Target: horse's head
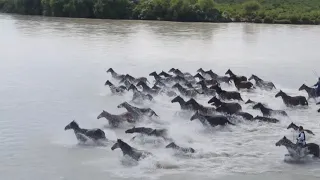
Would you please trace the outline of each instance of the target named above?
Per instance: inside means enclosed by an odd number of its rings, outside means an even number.
[[[226,75],[232,75],[233,74],[231,70],[229,68],[225,74]]]
[[[171,100],[171,103],[180,102],[182,99],[183,101],[183,98],[179,96],[175,97],[175,98]]]
[[[151,76],[157,76],[158,74],[157,75],[156,71],[153,72],[148,75]]]
[[[183,74],[179,69],[175,69],[173,73],[177,74],[181,74],[182,75]]]
[[[201,74],[197,73],[194,77],[195,78],[199,78],[200,80],[204,80],[205,79]]]
[[[204,73],[205,71],[204,72],[203,68],[199,68],[197,71],[198,73],[201,72],[199,73]]]
[[[134,77],[128,74],[126,74],[125,77],[127,80],[134,81],[136,79]]]
[[[135,129],[135,125],[134,127],[125,131],[125,133],[129,133],[130,134],[134,133],[136,128]]]
[[[199,111],[195,111],[197,112],[189,119],[192,121],[199,118],[200,116],[200,115]]]
[[[106,112],[106,111],[103,110],[102,113],[101,112],[97,118],[97,119],[101,119],[100,118],[104,117],[104,116]]]
[[[306,89],[307,86],[304,84],[299,88],[299,91]]]
[[[285,145],[288,140],[285,135],[283,138],[278,141],[275,145],[278,146]]]
[[[215,96],[211,98],[208,102],[208,104],[212,103],[217,104],[221,104],[221,101]]]
[[[175,68],[171,68],[168,72],[171,73],[175,71],[176,69]]]
[[[107,71],[107,72],[114,73],[115,71],[111,68],[110,67]]]
[[[108,79],[105,83],[105,87],[106,85],[111,86],[113,85]]]
[[[123,108],[129,103],[126,102],[124,102],[120,104],[116,107],[119,108]]]
[[[253,109],[259,109],[263,107],[264,107],[260,102],[258,103],[253,106]]]
[[[256,77],[253,73],[249,79],[248,78],[249,81],[253,79],[256,79]]]
[[[138,90],[137,87],[132,84],[131,84],[128,89],[128,91],[133,90],[134,91]]]
[[[68,124],[65,128],[65,130],[74,129],[79,129],[79,126],[75,120],[72,121],[72,122]]]
[[[247,104],[249,104],[256,103],[250,99],[244,103]]]
[[[275,96],[276,98],[281,96],[281,98],[284,94],[284,93],[281,89]]]
[[[117,139],[117,141],[111,148],[112,151],[118,148],[120,148],[120,145],[119,145],[121,142],[121,139]],[[120,142],[120,143],[119,143],[119,142]]]
[[[294,126],[296,125],[292,122],[287,128],[288,129],[296,127]]]
[[[320,109],[318,109],[319,114],[320,113]]]
[[[178,146],[173,142],[172,142],[165,147],[166,148],[176,148]]]

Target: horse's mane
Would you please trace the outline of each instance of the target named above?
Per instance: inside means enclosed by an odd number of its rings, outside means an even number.
[[[122,140],[118,140],[119,146],[122,148],[120,149],[132,150],[133,148],[129,145],[123,141]]]

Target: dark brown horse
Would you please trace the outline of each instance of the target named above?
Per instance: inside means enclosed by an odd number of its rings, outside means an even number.
[[[304,84],[299,88],[299,91],[305,90],[308,94],[308,99],[313,98],[317,98],[318,96],[318,95],[315,88],[313,88],[309,87]]]
[[[247,81],[247,78],[244,76],[238,76],[233,73],[229,68],[228,71],[224,74],[228,75],[227,74],[231,77],[231,76],[235,76],[242,81]]]
[[[308,106],[308,102],[306,98],[303,96],[290,96],[285,93],[281,90],[279,90],[281,91],[274,96],[277,97],[282,97],[282,99],[286,106],[296,106],[300,105],[304,106]]]
[[[243,81],[239,78],[236,76],[231,76],[230,79],[233,80],[235,85],[238,90],[243,89],[249,89],[254,88],[254,87],[252,83],[248,81]]]
[[[220,86],[218,85],[213,85],[215,86],[211,86],[210,89],[212,89],[216,90],[217,93],[221,99],[226,100],[224,99],[231,100],[238,100],[243,101],[243,100],[239,92],[232,91],[228,91],[222,90]]]
[[[277,114],[285,116],[288,116],[286,112],[282,110],[274,110],[266,107],[262,104],[261,103],[257,103],[257,104],[253,106],[253,109],[260,109],[260,110],[265,117],[268,116],[276,115]]]

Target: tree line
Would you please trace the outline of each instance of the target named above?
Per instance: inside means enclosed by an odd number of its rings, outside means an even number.
[[[131,19],[154,20],[181,21],[196,22],[244,22],[267,23],[308,24],[320,24],[320,0],[239,0],[149,0],[0,0],[0,12],[23,14],[28,15],[38,15],[62,17],[94,18],[107,19]]]

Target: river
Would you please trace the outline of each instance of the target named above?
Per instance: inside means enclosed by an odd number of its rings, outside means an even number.
[[[132,136],[124,133],[126,126],[116,130],[106,127],[107,121],[96,119],[103,109],[116,114],[125,112],[115,106],[124,101],[130,101],[131,95],[117,96],[111,95],[109,88],[103,86],[106,80],[114,81],[106,71],[110,66],[117,72],[131,74],[135,76],[148,76],[149,80],[153,80],[148,74],[154,71],[167,71],[173,67],[193,73],[199,68],[210,69],[221,75],[229,68],[238,74],[247,75],[256,74],[262,78],[274,82],[277,88],[294,95],[307,95],[297,89],[303,84],[312,85],[317,81],[314,70],[320,74],[319,36],[320,26],[275,25],[234,23],[229,24],[101,20],[56,18],[0,14],[0,115],[0,169],[1,179],[19,180],[24,179],[68,180],[141,179],[234,179],[318,179],[320,174],[320,162],[314,161],[298,164],[284,162],[284,156],[287,152],[284,147],[276,147],[275,143],[284,136],[292,138],[293,132],[285,128],[292,122],[313,130],[316,136],[307,135],[308,142],[320,143],[320,133],[318,108],[312,100],[308,109],[286,108],[281,99],[274,98],[276,91],[269,92],[257,90],[253,93],[243,93],[245,100],[249,98],[266,103],[274,109],[283,109],[288,112],[289,118],[278,117],[282,120],[277,124],[243,122],[234,127],[206,129],[201,124],[176,115],[180,109],[179,105],[170,103],[171,98],[164,96],[157,96],[154,103],[148,104],[161,116],[158,121],[139,125],[168,128],[170,134],[178,144],[193,147],[197,152],[191,156],[177,155],[162,147],[167,143],[152,139],[129,141]],[[74,133],[63,128],[74,119],[84,128],[103,128],[108,138],[113,140],[120,138],[139,149],[144,149],[153,153],[154,157],[142,161],[135,165],[128,165],[120,150],[111,151],[109,147],[78,146]],[[243,106],[245,110],[256,116],[260,113],[247,106]],[[209,99],[203,98],[203,104]]]

